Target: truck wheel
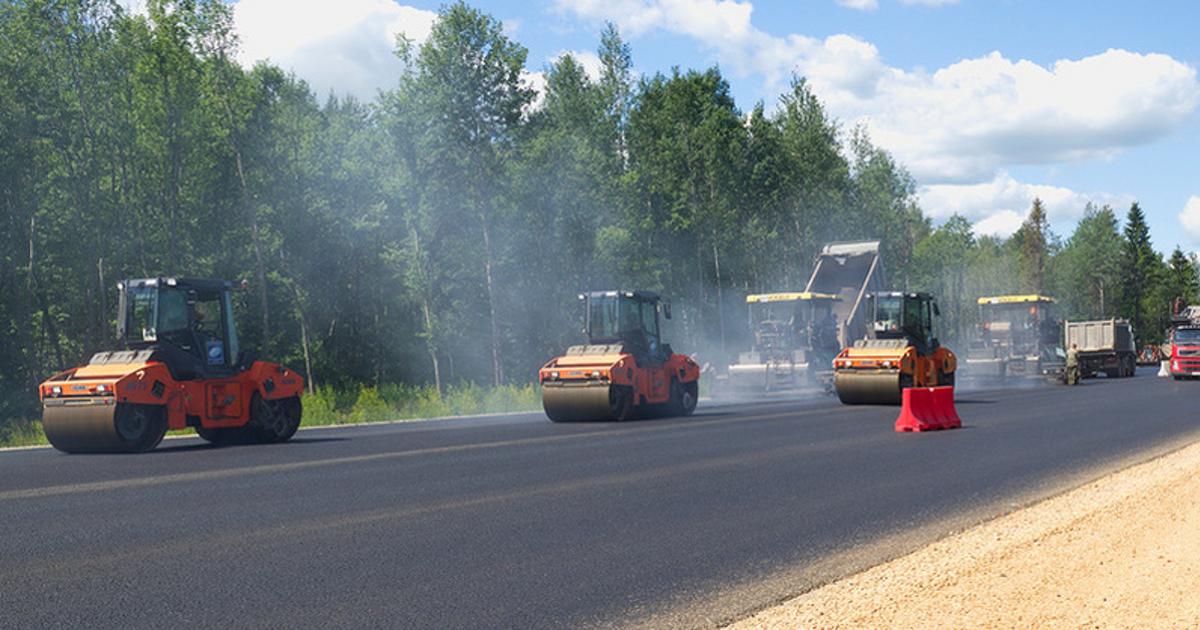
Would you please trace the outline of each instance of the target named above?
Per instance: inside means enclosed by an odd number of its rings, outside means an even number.
[[[298,396],[273,400],[263,400],[256,391],[252,398],[250,425],[254,427],[262,442],[269,443],[276,443],[286,441],[294,435],[300,425],[302,413],[302,406]]]
[[[167,422],[162,408],[152,405],[123,403],[119,405],[115,411],[114,426],[115,431],[122,444],[123,448],[129,452],[144,452],[155,448],[162,440],[167,430]]]

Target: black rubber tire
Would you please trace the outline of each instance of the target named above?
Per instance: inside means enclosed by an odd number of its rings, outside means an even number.
[[[164,407],[153,405],[123,403],[117,405],[113,420],[115,433],[121,444],[121,450],[133,453],[145,452],[154,449],[162,440],[168,428]]]
[[[260,443],[277,443],[289,440],[296,432],[300,426],[302,414],[302,405],[299,396],[272,400],[263,400],[256,391],[252,397],[250,426],[258,435]]]
[[[694,381],[683,383],[676,379],[672,379],[670,390],[669,413],[674,416],[687,416],[693,413],[697,404],[698,384]]]
[[[609,389],[609,405],[612,419],[619,422],[629,420],[632,416],[634,405],[632,389],[626,386],[612,385]]]

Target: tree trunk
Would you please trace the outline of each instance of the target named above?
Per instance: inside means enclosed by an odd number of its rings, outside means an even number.
[[[261,357],[271,357],[271,333],[267,282],[259,227],[256,214],[251,203],[244,166],[236,118],[230,103],[227,87],[218,74],[217,85],[221,91],[221,95],[229,128],[229,138],[234,154],[241,190],[241,199],[243,211],[250,226],[255,257],[256,276],[262,317],[262,338]],[[305,335],[303,318],[301,315],[302,339]]]
[[[486,258],[485,263],[486,281],[489,304],[489,312],[491,323],[491,334],[494,374],[494,384],[498,387],[505,382],[502,363],[500,338],[497,317],[497,304],[495,294],[493,270],[493,255],[489,222],[487,209],[481,215]]]
[[[435,345],[432,339],[432,323],[431,312],[428,299],[423,297],[422,300],[422,309],[425,321],[426,329],[430,336],[426,345],[431,361],[435,379],[435,388],[440,398],[442,391],[442,386],[439,363]]]
[[[723,293],[719,250],[715,240],[713,246],[713,257],[715,270],[717,294],[717,311],[721,353],[724,358],[727,349],[724,313]]]

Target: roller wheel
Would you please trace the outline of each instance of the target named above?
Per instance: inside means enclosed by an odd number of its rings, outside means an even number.
[[[145,452],[153,449],[161,442],[167,430],[167,423],[162,408],[154,405],[130,404],[119,404],[114,417],[114,429],[124,451],[129,452]]]
[[[609,387],[609,409],[613,420],[618,421],[624,421],[629,419],[632,415],[634,405],[632,389],[624,386],[613,385]]]
[[[687,416],[692,414],[696,407],[697,403],[698,386],[696,381],[692,381],[687,383],[680,383],[680,381],[673,379],[671,384],[670,401],[670,414],[674,416]]]
[[[276,443],[286,441],[292,437],[298,429],[301,421],[302,408],[299,396],[273,400],[263,400],[256,391],[252,398],[250,426],[255,430],[262,442],[269,443]]]

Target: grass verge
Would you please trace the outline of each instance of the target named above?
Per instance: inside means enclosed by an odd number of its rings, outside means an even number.
[[[537,410],[541,409],[540,389],[537,385],[485,387],[467,383],[448,387],[441,394],[431,386],[390,385],[362,387],[356,390],[340,390],[329,388],[317,388],[315,392],[302,397],[304,408],[302,427],[384,422]],[[49,444],[39,421],[12,420],[0,424],[0,448]],[[185,434],[193,432],[188,429],[170,434]]]

